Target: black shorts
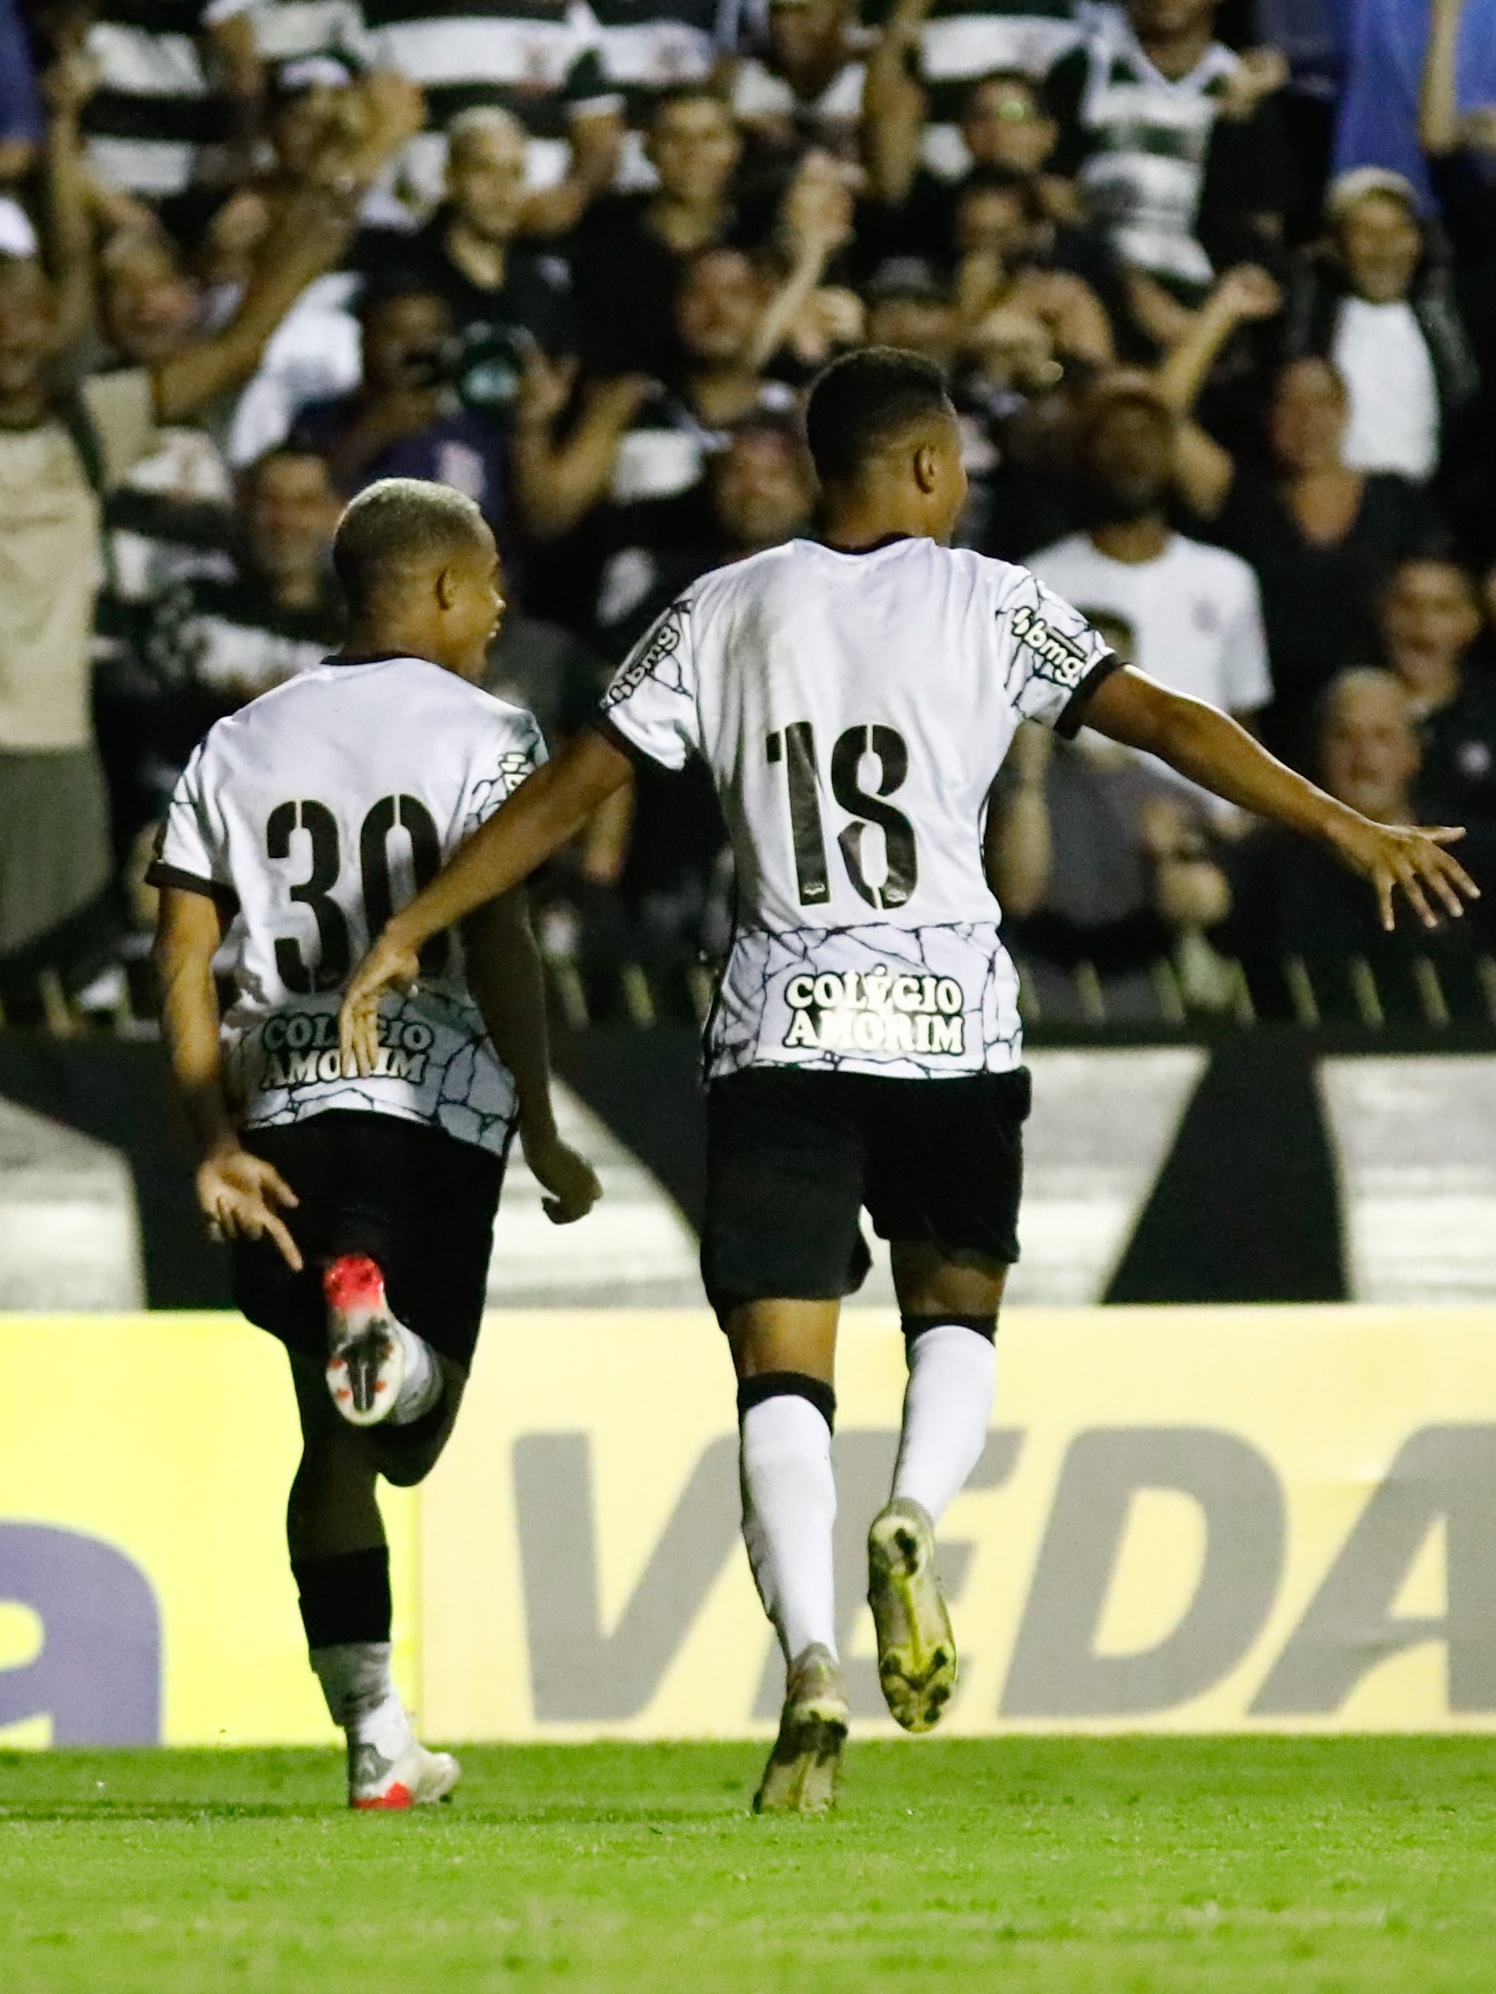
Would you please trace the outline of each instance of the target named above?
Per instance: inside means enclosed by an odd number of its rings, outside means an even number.
[[[1022,1179],[1022,1124],[1029,1111],[1032,1087],[1027,1069],[929,1081],[760,1067],[716,1081],[708,1090],[707,1206],[702,1241],[703,1282],[719,1317],[739,1302],[763,1299],[829,1299],[855,1291],[869,1267],[858,1216],[865,1205],[881,1238],[921,1242],[1010,1264],[1018,1259],[1017,1221]]]
[[[293,1272],[270,1240],[233,1242],[234,1301],[245,1316],[296,1351],[323,1357],[327,1349],[326,1310],[321,1284],[322,1268],[341,1254],[365,1254],[377,1261],[385,1275],[387,1296],[394,1313],[442,1355],[469,1369],[485,1305],[493,1229],[504,1172],[502,1158],[427,1125],[373,1112],[329,1110],[298,1124],[250,1129],[242,1136],[245,1148],[271,1162],[301,1201],[285,1218],[306,1262],[301,1273]]]

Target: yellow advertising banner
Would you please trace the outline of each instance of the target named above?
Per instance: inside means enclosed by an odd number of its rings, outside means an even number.
[[[1242,1309],[1011,1311],[1000,1334],[998,1409],[982,1463],[942,1524],[942,1563],[964,1661],[950,1731],[1496,1730],[1496,1310]],[[738,1544],[733,1382],[722,1341],[706,1313],[545,1313],[493,1316],[452,1446],[425,1488],[387,1503],[396,1578],[398,1671],[429,1735],[447,1739],[732,1736],[772,1728],[782,1674]],[[303,1652],[280,1523],[296,1450],[293,1402],[279,1351],[233,1317],[0,1319],[7,1406],[0,1456],[0,1743],[305,1741],[330,1735]],[[888,1492],[904,1371],[896,1317],[854,1311],[845,1324],[838,1382],[840,1629],[855,1717],[890,1730],[877,1689],[861,1558],[866,1523]]]

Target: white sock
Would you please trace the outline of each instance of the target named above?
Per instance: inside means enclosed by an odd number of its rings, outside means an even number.
[[[441,1367],[431,1347],[417,1334],[392,1316],[391,1323],[405,1350],[405,1376],[394,1408],[388,1416],[388,1423],[394,1427],[412,1423],[434,1407],[441,1396],[444,1384]]]
[[[332,1720],[346,1731],[351,1752],[359,1744],[372,1744],[387,1761],[397,1760],[414,1740],[408,1717],[393,1684],[390,1669],[391,1644],[387,1642],[352,1642],[311,1649],[310,1660],[320,1680]]]
[[[823,1413],[799,1394],[782,1394],[753,1405],[742,1416],[740,1454],[744,1539],[760,1598],[777,1631],[787,1660],[793,1662],[811,1643],[820,1643],[836,1654],[833,1548],[836,1494],[831,1462],[831,1433]]]
[[[936,1524],[982,1454],[994,1396],[996,1361],[995,1343],[962,1324],[941,1324],[922,1331],[909,1345],[909,1377],[905,1395],[901,1442],[891,1495],[919,1502]]]

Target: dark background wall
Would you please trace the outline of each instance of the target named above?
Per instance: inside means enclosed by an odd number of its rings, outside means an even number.
[[[1210,1039],[1210,1060],[1105,1299],[1133,1303],[1331,1301],[1347,1298],[1336,1173],[1315,1087],[1315,1062],[1324,1053],[1496,1050],[1496,1034],[1348,1035],[1269,1026]],[[228,1305],[225,1256],[206,1239],[193,1198],[193,1157],[158,1044],[98,1038],[66,1040],[0,1033],[0,1094],[122,1151],[132,1169],[141,1219],[147,1292],[152,1308],[189,1308]],[[650,1030],[602,1029],[555,1035],[555,1065],[574,1090],[653,1172],[695,1225],[701,1213],[704,1137],[696,1035],[684,1026]],[[1070,1037],[1035,1032],[1029,1044],[1127,1044],[1126,1033]]]

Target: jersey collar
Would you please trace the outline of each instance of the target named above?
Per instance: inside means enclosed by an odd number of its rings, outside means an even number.
[[[854,557],[872,554],[899,542],[911,540],[914,536],[902,531],[891,532],[868,544],[857,546],[848,546],[826,540],[820,543],[829,550],[840,554]]]

